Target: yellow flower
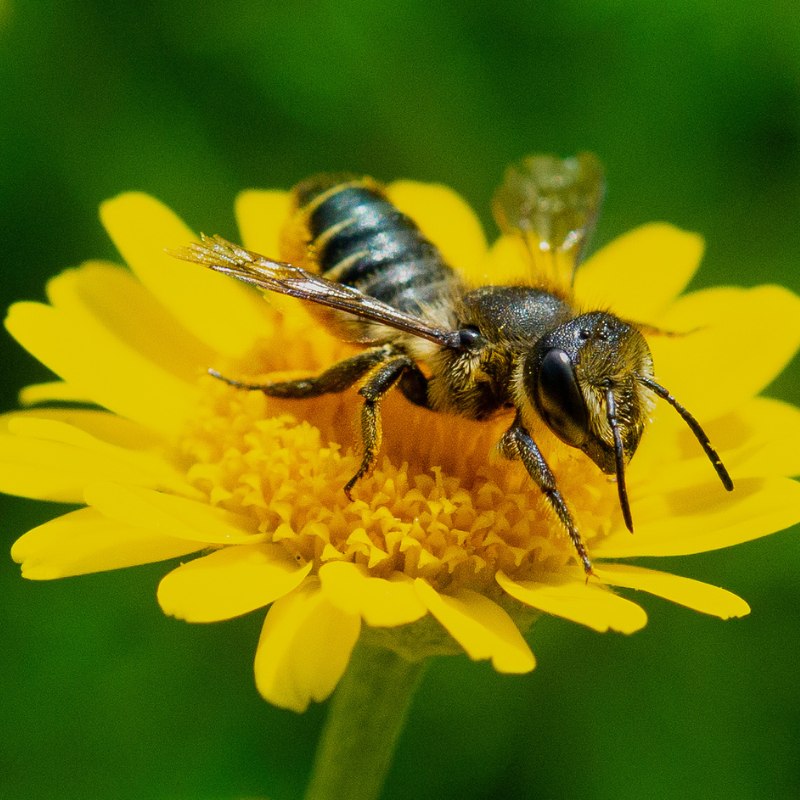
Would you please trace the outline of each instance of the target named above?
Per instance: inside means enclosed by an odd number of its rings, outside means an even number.
[[[641,227],[602,250],[579,269],[575,289],[582,307],[610,308],[623,318],[690,335],[650,337],[658,377],[700,419],[735,480],[735,492],[726,493],[690,431],[667,404],[660,403],[627,475],[637,533],[627,533],[614,486],[584,455],[561,444],[544,426],[532,431],[577,519],[597,574],[588,584],[569,541],[521,466],[489,459],[509,420],[479,424],[413,407],[396,393],[385,402],[382,460],[349,501],[341,489],[358,467],[352,430],[358,407],[356,390],[306,401],[281,401],[231,387],[206,375],[208,367],[247,381],[277,374],[314,374],[354,350],[319,327],[301,304],[283,296],[260,297],[242,284],[166,254],[196,238],[170,211],[148,196],[127,193],[103,205],[102,221],[131,270],[91,261],[48,282],[49,305],[24,302],[12,306],[6,324],[13,337],[62,379],[22,391],[23,404],[70,400],[72,407],[30,409],[2,417],[0,490],[28,497],[84,505],[23,535],[11,552],[29,579],[49,579],[199,554],[165,574],[157,593],[164,612],[192,622],[217,622],[270,605],[255,657],[256,684],[265,699],[298,712],[332,693],[361,634],[412,658],[463,649],[473,659],[490,659],[501,672],[527,672],[536,662],[522,634],[537,612],[551,613],[596,629],[634,632],[647,622],[643,608],[607,587],[638,589],[722,618],[748,613],[745,601],[717,587],[609,559],[694,553],[728,546],[785,528],[800,520],[800,486],[787,477],[800,471],[800,411],[791,405],[757,396],[800,346],[800,299],[782,287],[718,288],[677,297],[695,271],[703,250],[700,238],[663,224]],[[525,269],[514,241],[502,238],[489,250],[474,214],[449,189],[403,182],[390,186],[390,196],[472,281],[511,277]],[[287,193],[248,191],[236,203],[243,244],[252,251],[279,255],[279,231],[290,209]]]

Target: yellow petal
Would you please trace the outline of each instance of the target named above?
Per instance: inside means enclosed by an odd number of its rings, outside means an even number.
[[[86,489],[85,498],[87,504],[98,509],[107,517],[132,523],[165,535],[203,541],[209,544],[233,545],[238,544],[252,544],[263,541],[265,535],[255,532],[256,521],[249,517],[211,506],[206,503],[148,489],[106,482],[91,485]]]
[[[506,235],[500,237],[490,249],[480,268],[480,273],[477,280],[472,282],[476,285],[489,285],[522,284],[530,283],[535,278],[530,256],[523,241],[520,237]]]
[[[91,261],[76,269],[67,270],[47,283],[48,298],[52,305],[81,319],[85,325],[97,323],[151,362],[187,382],[191,382],[214,361],[216,352],[187,331],[128,270],[114,265]]]
[[[102,221],[120,253],[143,284],[191,333],[216,351],[234,357],[240,357],[246,353],[262,331],[264,313],[257,296],[240,283],[195,264],[179,260],[165,252],[187,245],[198,237],[169,209],[149,195],[134,192],[121,195],[102,204],[100,211]]]
[[[532,607],[586,626],[600,632],[612,630],[630,634],[644,627],[648,617],[641,607],[591,582],[587,584],[584,575],[576,577],[561,574],[548,576],[540,581],[513,581],[500,570],[496,576],[498,583],[506,593],[523,603]]]
[[[480,277],[482,263],[487,250],[486,238],[478,218],[469,206],[457,193],[445,186],[402,180],[387,185],[387,196],[398,209],[413,219],[425,236],[439,248],[446,262],[464,274],[470,282]]]
[[[505,673],[523,673],[531,671],[535,666],[535,660],[527,644],[509,616],[501,607],[486,597],[468,589],[461,589],[452,596],[439,594],[424,579],[416,578],[415,585],[420,598],[431,613],[464,649],[472,660],[491,659],[496,670]]]
[[[800,475],[800,409],[787,403],[757,396],[745,401],[727,414],[702,422],[704,429],[736,484],[740,480],[748,478]],[[722,486],[715,477],[713,467],[690,430],[671,409],[662,404],[656,411],[655,418],[627,471],[630,495],[636,520],[640,498],[650,498],[683,490],[717,494]]]
[[[416,593],[413,579],[401,573],[393,573],[391,579],[373,578],[366,567],[349,562],[335,561],[321,566],[319,573],[323,592],[331,602],[345,612],[360,615],[367,624],[374,627],[391,627],[416,621],[428,612]]]
[[[54,402],[91,403],[92,399],[72,385],[63,381],[53,381],[26,386],[20,391],[19,400],[21,405],[28,406],[40,403]]]
[[[696,492],[709,492],[716,493],[724,490],[713,467],[697,440],[686,425],[671,408],[663,402],[656,410],[639,447],[627,469],[628,489],[637,533],[641,522],[639,508],[642,500],[681,489]],[[735,481],[742,476],[734,470],[728,445],[731,440],[725,433],[725,425],[732,415],[711,420],[703,419],[702,425]]]
[[[620,530],[593,544],[591,548],[593,557],[616,558],[651,555],[658,556],[683,555],[708,551],[752,540],[786,528],[800,521],[800,484],[788,478],[738,479],[733,492],[729,493],[711,483],[705,486],[696,486],[663,495],[641,497],[634,508],[635,534]]]
[[[289,216],[291,208],[291,198],[289,192],[279,191],[248,190],[239,194],[235,204],[235,213],[243,244],[248,249],[270,258],[276,259],[280,257],[280,237],[282,228]]]
[[[313,561],[301,567],[279,544],[255,544],[228,547],[181,565],[163,578],[158,587],[158,600],[164,613],[191,622],[213,622],[232,618],[265,606],[297,588],[312,568]]]
[[[744,403],[733,412],[715,421],[707,432],[722,455],[727,468],[735,478],[778,476],[792,476],[800,474],[800,409],[793,405],[769,398],[757,397]],[[699,456],[697,460],[704,461],[704,456]]]
[[[187,555],[207,547],[205,543],[166,536],[123,522],[108,519],[95,509],[84,508],[56,518],[26,533],[13,545],[11,553],[13,559],[22,564],[22,577],[35,580],[46,580],[129,567]]]
[[[187,410],[194,404],[194,387],[170,374],[115,337],[101,325],[79,316],[38,303],[15,303],[9,310],[5,323],[11,335],[40,361],[74,386],[77,391],[102,406],[164,433],[173,434],[182,428]]]
[[[12,427],[18,433],[23,430],[25,421],[42,420],[43,426],[40,431],[29,430],[26,435],[52,437],[60,441],[79,441],[71,436],[78,436],[82,433],[97,441],[97,448],[111,445],[123,450],[135,453],[152,452],[160,453],[164,447],[163,437],[145,427],[123,417],[104,411],[69,408],[38,408],[36,409],[13,412],[0,417],[0,428],[4,429]],[[76,429],[76,434],[66,434],[67,426]],[[50,424],[56,422],[61,423],[60,434],[57,426]],[[82,439],[82,444],[90,440]]]
[[[319,582],[310,578],[305,585],[275,602],[269,610],[259,642],[254,665],[257,688],[263,697],[274,705],[301,713],[305,711],[310,701],[322,701],[330,695],[344,672],[360,633],[361,623],[358,615],[346,613],[331,603],[319,590]]]
[[[704,249],[703,239],[699,235],[684,231],[665,223],[649,223],[619,237],[592,256],[576,272],[574,286],[576,297],[583,308],[609,309],[623,318],[641,322],[653,322],[685,287],[698,268]]]
[[[681,336],[653,336],[648,339],[653,355],[657,378],[699,419],[722,415],[757,394],[784,368],[800,346],[800,298],[789,290],[776,286],[761,286],[753,289],[719,288],[700,291],[680,298],[658,322],[663,329],[687,333]]]
[[[109,480],[149,487],[175,488],[192,491],[167,463],[151,452],[130,450],[101,440],[81,428],[71,425],[68,421],[85,422],[90,429],[108,433],[116,427],[121,437],[124,426],[139,428],[135,424],[103,412],[42,410],[34,412],[13,413],[0,418],[0,490],[10,494],[52,501],[83,503],[85,486],[93,482]],[[141,445],[146,446],[147,434],[140,431]]]
[[[744,616],[750,612],[748,604],[738,596],[728,591],[702,582],[671,574],[630,565],[612,564],[603,564],[594,566],[595,575],[606,584],[644,591],[698,611],[725,619]]]
[[[757,397],[746,401],[727,414],[704,424],[704,429],[734,480],[758,477],[793,476],[800,474],[800,408],[771,398]],[[712,466],[687,426],[671,411],[661,409],[656,422],[650,428],[628,471],[630,494],[635,507],[640,496],[656,495],[705,485],[714,480]],[[719,491],[712,486],[709,491]]]
[[[191,496],[201,496],[162,455],[163,442],[150,431],[133,422],[109,413],[84,410],[41,409],[29,412],[13,413],[0,420],[5,423],[7,433],[25,439],[34,439],[71,446],[87,455],[91,454],[103,458],[103,469],[123,468],[122,478],[115,478],[108,472],[102,473],[104,479],[174,490]]]

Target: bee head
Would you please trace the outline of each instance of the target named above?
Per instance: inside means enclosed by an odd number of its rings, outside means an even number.
[[[618,427],[626,463],[638,446],[651,405],[650,398],[640,379],[652,377],[652,360],[649,349],[641,333],[632,326],[604,311],[581,315],[558,327],[540,339],[523,362],[522,377],[525,393],[543,420],[562,441],[587,453],[604,473],[616,473],[616,464],[614,427]],[[613,419],[609,416],[609,403],[612,407]]]
[[[636,328],[606,312],[594,312],[581,315],[561,325],[541,338],[523,360],[521,378],[525,396],[551,430],[565,443],[586,453],[604,473],[616,475],[626,524],[631,519],[624,487],[624,467],[637,449],[652,402],[652,397],[642,380],[652,378],[652,358],[645,339]]]

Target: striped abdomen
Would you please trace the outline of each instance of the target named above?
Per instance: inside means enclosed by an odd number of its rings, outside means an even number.
[[[305,257],[318,272],[328,279],[351,286],[404,312],[420,316],[428,307],[440,305],[460,282],[453,270],[444,261],[438,249],[424,237],[415,223],[388,200],[378,184],[366,179],[352,179],[346,176],[328,176],[322,175],[298,184],[294,191],[308,249]]]

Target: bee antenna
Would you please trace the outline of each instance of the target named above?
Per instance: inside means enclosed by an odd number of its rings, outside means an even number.
[[[712,446],[708,437],[698,422],[687,409],[683,406],[663,387],[651,379],[643,376],[638,376],[638,380],[650,389],[658,396],[668,402],[676,410],[692,431],[715,469],[723,485],[728,492],[734,489],[732,480],[717,452]]]
[[[633,533],[633,524],[625,480],[625,471],[624,450],[616,413],[616,404],[611,385],[606,387],[607,419],[613,433],[616,468],[616,478],[621,509],[626,526],[631,533]]]

